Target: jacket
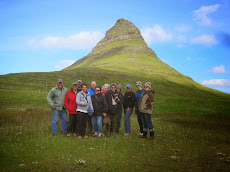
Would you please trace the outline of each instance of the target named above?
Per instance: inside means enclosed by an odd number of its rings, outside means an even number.
[[[96,96],[95,94],[91,97],[92,101],[92,102],[94,109],[93,115],[96,116],[103,116],[103,113],[106,113],[108,109],[106,98],[101,94],[99,94]]]
[[[95,90],[91,88],[90,88],[87,90],[90,94],[90,96],[94,95],[95,94]]]
[[[136,104],[135,109],[138,110],[139,103],[141,96],[144,91],[144,89],[140,90],[137,90],[135,95],[136,99]]]
[[[79,91],[81,92],[77,93],[76,99],[77,107],[77,111],[85,113],[88,113],[88,108],[89,106],[93,109],[92,101],[91,100],[90,93],[86,92],[85,94],[83,91]],[[88,104],[86,107],[86,103],[88,102]]]
[[[117,114],[117,110],[116,107],[118,105],[113,105],[112,102],[113,96],[111,92],[112,91],[108,91],[105,95],[106,100],[108,105],[108,108],[107,113],[111,114],[115,114],[113,115]],[[118,93],[117,95],[115,91],[114,95],[116,98],[117,101],[118,99]]]
[[[54,107],[55,106],[57,110],[62,111],[62,110],[64,106],[64,99],[67,92],[68,91],[67,88],[64,87],[60,89],[56,86],[57,87],[52,88],[48,94],[47,99],[48,104],[52,107]]]
[[[152,114],[152,106],[154,102],[154,96],[155,92],[151,90],[147,90],[149,91],[144,91],[140,99],[139,106],[139,111],[143,113]]]
[[[68,91],[65,97],[64,101],[66,109],[70,110],[69,111],[69,114],[77,114],[76,109],[77,111],[76,97],[76,93],[73,91]]]
[[[131,108],[133,108],[135,106],[136,100],[135,95],[132,91],[130,92],[126,92],[124,96],[124,104],[123,105],[124,109]]]

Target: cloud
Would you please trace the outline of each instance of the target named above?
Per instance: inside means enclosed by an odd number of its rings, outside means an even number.
[[[63,61],[59,61],[54,68],[58,70],[61,70],[71,65],[77,61],[74,60],[61,60]]]
[[[32,39],[28,41],[28,44],[35,47],[55,48],[76,49],[90,49],[94,47],[104,36],[104,34],[100,32],[81,32],[79,33],[65,37],[54,36],[50,36],[40,39]]]
[[[219,4],[214,4],[216,5],[203,6],[197,10],[194,10],[193,13],[194,20],[197,20],[201,22],[201,24],[206,25],[210,25],[212,22],[210,18],[209,19],[208,14],[212,13],[216,11],[217,11],[220,6]]]
[[[192,39],[191,38],[191,43],[194,44],[202,44],[206,45],[217,44],[218,43],[215,37],[216,36],[210,35],[203,34],[203,35],[196,37]]]
[[[156,24],[157,25],[155,25],[151,28],[145,28],[141,30],[142,35],[147,43],[149,44],[157,42],[164,42],[172,40],[172,34],[168,33],[160,26]]]
[[[230,80],[228,79],[213,79],[209,80],[205,80],[201,82],[202,85],[213,86],[230,86]]]
[[[226,71],[224,65],[220,65],[220,66],[213,67],[211,71],[207,71],[209,72],[216,73],[226,73]]]
[[[191,26],[190,26],[183,24],[182,25],[175,27],[175,30],[179,32],[188,32],[192,29]]]

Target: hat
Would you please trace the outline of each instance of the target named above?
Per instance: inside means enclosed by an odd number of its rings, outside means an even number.
[[[74,82],[72,85],[72,86],[77,85],[78,85],[77,82]]]
[[[110,86],[110,87],[115,86],[116,87],[118,86],[114,83],[113,82]]]
[[[150,82],[146,82],[144,86],[148,86],[151,90],[151,83]]]
[[[127,84],[126,88],[131,88],[133,87],[129,84]]]
[[[82,83],[82,81],[80,80],[78,80],[77,83]]]
[[[120,84],[118,85],[117,86],[118,89],[122,89],[122,87]]]
[[[58,83],[62,83],[64,81],[62,79],[58,79],[57,82]]]
[[[142,83],[139,81],[137,81],[136,84],[136,86],[141,86],[142,88]]]

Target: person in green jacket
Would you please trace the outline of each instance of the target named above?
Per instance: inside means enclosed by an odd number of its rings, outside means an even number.
[[[67,88],[63,87],[63,81],[62,79],[58,79],[57,82],[57,86],[56,86],[49,91],[47,98],[48,103],[52,108],[51,119],[52,123],[52,127],[53,135],[56,136],[57,136],[58,130],[58,118],[59,116],[62,123],[62,130],[63,134],[66,134],[67,126],[67,115],[66,110],[64,106],[64,99],[67,92],[68,91]]]

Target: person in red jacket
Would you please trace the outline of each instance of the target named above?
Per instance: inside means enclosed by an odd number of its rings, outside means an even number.
[[[76,108],[77,110],[76,97],[78,85],[75,81],[72,85],[73,86],[71,90],[72,91],[68,91],[65,97],[64,101],[66,109],[69,111],[69,122],[67,130],[67,136],[68,136],[72,135],[70,133],[72,132],[77,134],[76,127],[77,129],[77,113]]]

